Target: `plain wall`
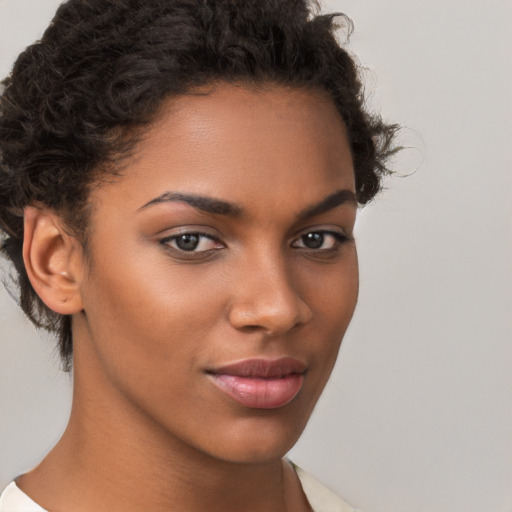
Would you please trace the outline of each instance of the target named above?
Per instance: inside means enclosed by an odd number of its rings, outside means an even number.
[[[343,343],[338,365],[305,433],[291,456],[363,512],[510,512],[512,508],[512,112],[512,2],[504,0],[330,0],[324,10],[346,12],[356,24],[350,48],[367,68],[366,81],[371,104],[391,120],[403,124],[402,143],[408,147],[396,161],[397,175],[387,181],[387,190],[361,211],[356,232],[361,266],[361,291],[356,315]],[[0,300],[0,487],[35,464],[56,441],[65,426],[70,404],[70,379],[62,373],[51,341],[35,333],[3,289]],[[7,74],[17,53],[39,36],[59,2],[55,0],[0,0],[0,76]]]

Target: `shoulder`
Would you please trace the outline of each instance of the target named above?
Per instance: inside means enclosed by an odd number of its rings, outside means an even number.
[[[354,509],[338,496],[305,471],[293,463],[292,464],[300,480],[304,492],[314,512],[359,512]]]
[[[46,512],[43,508],[38,505],[19,489],[13,481],[3,492],[0,497],[0,512]]]

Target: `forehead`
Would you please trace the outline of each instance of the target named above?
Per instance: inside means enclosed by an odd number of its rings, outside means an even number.
[[[216,84],[196,90],[186,95],[168,99],[163,105],[158,116],[143,136],[120,178],[109,184],[99,187],[96,200],[108,199],[108,203],[118,202],[130,207],[141,206],[167,191],[201,194],[239,202],[287,200],[288,196],[313,194],[326,195],[337,189],[354,189],[354,176],[350,150],[343,121],[333,102],[326,93],[312,90],[270,85],[256,88],[238,85]]]

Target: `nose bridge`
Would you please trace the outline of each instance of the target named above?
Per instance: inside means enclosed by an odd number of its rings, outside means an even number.
[[[307,322],[311,316],[311,311],[299,292],[290,264],[283,251],[277,244],[272,247],[260,247],[256,250],[250,251],[250,255],[243,258],[241,265],[240,279],[230,312],[231,323],[238,328],[258,328],[272,334],[280,334],[299,324]]]

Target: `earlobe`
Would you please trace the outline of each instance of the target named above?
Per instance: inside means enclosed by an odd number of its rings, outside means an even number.
[[[65,231],[63,219],[49,209],[31,206],[24,209],[24,233],[23,256],[28,276],[34,289],[44,303],[55,312],[65,315],[71,315],[79,312],[83,309],[83,305],[80,291],[80,285],[82,274],[82,254],[80,245],[76,239]]]

